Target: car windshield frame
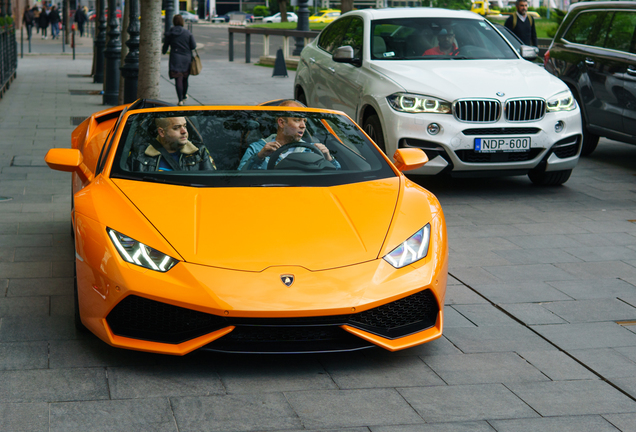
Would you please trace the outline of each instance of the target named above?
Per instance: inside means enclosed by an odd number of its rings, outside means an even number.
[[[183,109],[171,107],[146,110],[131,110],[123,115],[121,133],[109,169],[109,178],[199,187],[271,187],[290,186],[295,187],[334,186],[394,177],[399,175],[385,157],[353,121],[341,113],[312,109],[298,109],[287,107],[225,107],[193,108]],[[155,119],[160,117],[185,117],[190,141],[198,150],[204,145],[214,160],[217,170],[203,171],[140,171],[138,162],[155,149],[161,150],[161,145],[156,140],[157,132]],[[277,121],[281,117],[306,118],[307,125],[301,144],[321,143],[329,149],[337,165],[315,157],[319,153],[316,148],[304,150],[298,149],[288,161],[289,167],[270,170],[238,168],[239,161],[252,144],[262,139],[266,140],[276,133]],[[301,169],[293,164],[295,159],[311,159],[311,163]],[[283,152],[283,159],[293,152]]]
[[[371,20],[370,37],[370,57],[371,61],[456,60],[516,60],[520,58],[517,52],[505,37],[501,35],[489,21],[480,19],[447,17],[400,17]],[[448,38],[449,33],[453,38],[452,46],[449,53],[443,53],[438,49],[440,36]]]

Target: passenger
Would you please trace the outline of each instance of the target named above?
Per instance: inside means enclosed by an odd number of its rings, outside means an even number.
[[[287,144],[301,142],[306,129],[306,119],[299,117],[277,117],[277,133],[265,138],[259,140],[251,144],[242,158],[239,165],[238,170],[262,170],[267,169],[270,155],[281,147]],[[321,151],[326,160],[332,163],[336,169],[340,169],[340,164],[334,159],[325,145],[320,143],[313,143],[311,144]],[[293,100],[283,101],[279,106],[300,107],[306,107],[302,104]],[[303,147],[296,147],[291,149],[291,152],[311,152],[311,150]],[[288,154],[284,153],[280,156],[284,157]]]
[[[431,48],[425,51],[423,55],[446,55],[455,56],[458,54],[459,50],[454,40],[454,33],[452,29],[443,28],[437,35],[438,43],[438,47]]]
[[[134,156],[132,170],[144,172],[159,171],[180,171],[217,170],[213,159],[205,146],[197,147],[188,140],[187,123],[185,117],[169,117],[165,118],[157,118],[155,122],[158,135],[156,139],[141,152]]]

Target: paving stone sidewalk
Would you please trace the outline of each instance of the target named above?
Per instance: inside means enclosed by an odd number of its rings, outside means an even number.
[[[73,117],[82,118],[103,107],[100,95],[71,94],[70,90],[101,90],[89,77],[91,56],[28,55],[19,61],[18,77],[0,102],[0,196],[13,198],[0,203],[0,431],[322,431],[425,432],[636,431],[636,222],[636,147],[603,140],[593,157],[583,159],[564,188],[536,188],[525,178],[462,180],[415,179],[440,197],[448,223],[451,250],[444,337],[426,345],[395,353],[376,350],[344,354],[289,356],[243,356],[199,353],[177,358],[115,349],[89,335],[76,334],[73,324],[72,275],[73,245],[69,234],[70,175],[49,170],[42,160],[48,148],[69,146]],[[292,78],[271,78],[271,69],[221,59],[204,63],[204,74],[191,79],[190,104],[254,104],[291,95]],[[161,78],[162,99],[176,100],[171,81]],[[167,77],[167,59],[162,59],[162,74]]]

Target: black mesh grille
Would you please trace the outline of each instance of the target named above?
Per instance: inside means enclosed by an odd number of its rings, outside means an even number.
[[[499,119],[501,110],[501,105],[499,101],[495,100],[459,100],[454,105],[454,115],[458,120],[468,122],[494,122]]]
[[[578,151],[578,143],[554,149],[554,153],[557,157],[562,158],[566,158],[576,156],[576,155]]]
[[[509,121],[529,121],[541,119],[544,115],[545,111],[545,101],[541,99],[522,99],[520,100],[511,100],[506,103],[506,119]]]
[[[518,162],[532,160],[544,149],[535,148],[527,152],[511,152],[489,153],[480,153],[473,150],[459,150],[455,152],[458,158],[464,162],[473,163],[488,163],[511,162]]]
[[[123,300],[107,315],[107,321],[114,334],[121,336],[158,342],[177,344],[211,332],[227,325],[222,317],[212,315],[159,302],[136,296],[130,295]]]
[[[539,128],[522,127],[516,128],[475,128],[463,130],[462,133],[467,136],[478,136],[501,135],[523,135],[536,134],[540,132]]]

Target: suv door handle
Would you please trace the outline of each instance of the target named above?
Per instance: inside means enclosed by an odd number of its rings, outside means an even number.
[[[634,76],[636,76],[636,67],[632,66],[628,66],[627,69],[627,74]]]
[[[316,62],[315,58],[309,58],[309,59],[311,63],[315,63]]]
[[[329,67],[328,70],[333,74],[335,74],[336,70],[335,72],[335,68]]]
[[[595,63],[593,59],[587,58],[585,60],[585,64],[589,66],[594,66]]]

